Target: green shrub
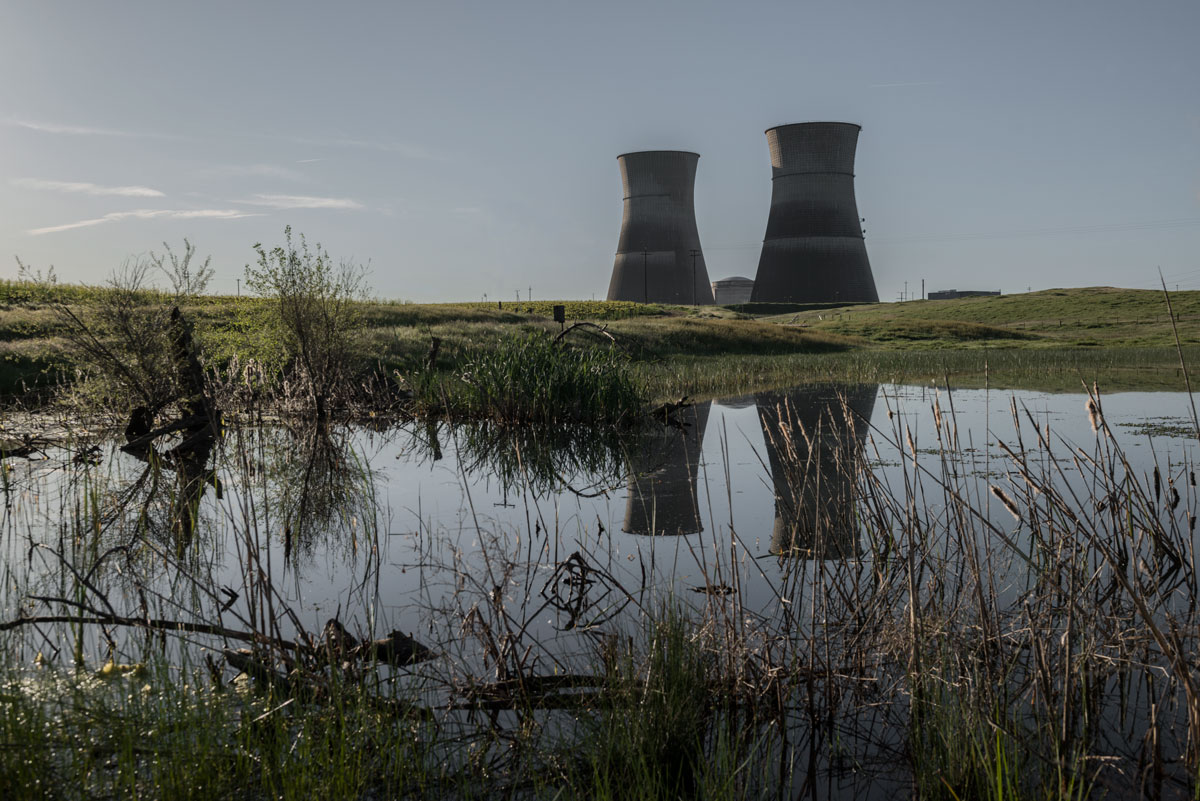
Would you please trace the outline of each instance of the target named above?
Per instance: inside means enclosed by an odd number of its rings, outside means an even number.
[[[496,420],[508,423],[550,423],[573,422],[615,423],[634,418],[643,402],[628,369],[628,358],[615,347],[601,346],[575,347],[558,341],[543,332],[504,338],[494,347],[468,354],[464,371],[450,383],[441,387],[450,412],[457,416]]]

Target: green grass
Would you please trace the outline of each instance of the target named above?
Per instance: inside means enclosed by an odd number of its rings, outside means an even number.
[[[1047,290],[1023,294],[938,301],[921,300],[902,303],[877,304],[766,316],[764,320],[865,339],[886,347],[912,347],[911,331],[932,331],[939,335],[922,334],[922,346],[939,343],[945,346],[970,347],[972,342],[1005,338],[1022,341],[1024,347],[1130,347],[1167,346],[1175,341],[1162,291],[1089,287]],[[1170,293],[1182,342],[1200,344],[1200,291]]]
[[[1161,292],[1085,287],[1017,295],[811,309],[751,318],[728,309],[598,301],[564,301],[568,323],[587,321],[606,328],[631,356],[630,367],[645,396],[656,401],[688,394],[715,395],[811,381],[923,380],[953,377],[962,385],[1022,386],[1045,389],[1074,389],[1081,379],[1103,378],[1110,387],[1146,385],[1161,388],[1183,386],[1172,350],[1175,340]],[[434,337],[442,340],[437,369],[454,378],[500,344],[538,332],[557,333],[561,327],[550,318],[556,301],[423,304],[374,301],[361,304],[361,318],[365,327],[358,370],[411,377],[419,372]],[[83,316],[109,291],[102,288],[0,281],[0,393],[19,391],[23,386],[49,385],[58,373],[73,374],[76,367],[63,340],[64,325],[50,304],[68,302]],[[264,321],[267,302],[252,297],[204,296],[185,306],[210,365],[224,365],[236,354],[243,364],[250,357],[272,367],[282,367],[284,350]],[[1200,345],[1200,292],[1172,293],[1180,339],[1185,346]],[[581,331],[567,338],[576,343],[599,341],[593,331]],[[164,294],[145,292],[146,303],[164,303]]]
[[[33,799],[76,798],[214,799],[225,798],[357,798],[372,790],[393,798],[405,792],[416,798],[425,782],[438,776],[437,764],[424,759],[421,750],[432,738],[422,725],[393,715],[350,688],[319,704],[292,701],[259,692],[246,682],[218,688],[198,673],[190,676],[162,666],[147,673],[101,680],[91,673],[63,674],[46,668],[33,675],[9,671],[0,690],[0,784],[7,798]]]
[[[640,411],[644,402],[630,375],[627,356],[613,345],[576,347],[556,340],[546,332],[537,331],[518,336],[507,335],[468,354],[461,371],[442,381],[418,378],[419,402],[426,406],[441,406],[454,418],[488,419],[507,424],[560,424],[583,423],[618,424],[632,421]]]

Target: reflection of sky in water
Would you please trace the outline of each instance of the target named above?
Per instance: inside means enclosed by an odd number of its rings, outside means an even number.
[[[337,541],[317,539],[291,568],[286,562],[277,519],[260,519],[257,541],[283,599],[303,610],[302,621],[315,628],[336,613],[364,628],[429,631],[436,610],[489,590],[492,580],[479,553],[486,544],[510,560],[540,565],[507,582],[511,603],[540,602],[554,565],[578,550],[631,592],[650,584],[655,592],[704,601],[693,589],[731,585],[734,560],[749,579],[739,588],[747,608],[769,608],[775,588],[795,571],[795,559],[777,559],[780,544],[775,455],[765,444],[760,406],[745,398],[705,404],[683,416],[692,425],[655,434],[626,456],[638,474],[634,478],[572,476],[573,491],[534,495],[500,483],[489,471],[467,472],[458,460],[454,433],[441,426],[441,460],[418,444],[424,428],[390,434],[362,433],[353,438],[352,460],[359,459],[375,473],[380,535],[377,548],[358,509],[339,520]],[[1016,400],[1027,448],[1035,444],[1030,421],[1050,428],[1056,451],[1069,451],[1058,439],[1089,450],[1095,443],[1082,394],[968,390],[939,396],[942,413],[956,416],[962,470],[1003,482],[1010,463],[995,444],[997,438],[1016,447],[1010,402]],[[872,416],[864,451],[883,479],[900,488],[903,457],[895,445],[910,429],[923,467],[939,468],[932,391],[923,387],[883,386],[874,400],[860,387],[851,406]],[[1181,393],[1123,393],[1103,397],[1103,409],[1136,470],[1149,473],[1155,456],[1168,477],[1196,443],[1176,436],[1148,437],[1122,425],[1162,418],[1181,422],[1190,412]],[[224,499],[206,493],[202,511],[217,582],[240,587],[239,556],[249,547],[236,536],[244,509],[254,504],[263,516],[261,493],[245,493],[233,471],[223,469]],[[55,485],[71,471],[46,471],[42,485],[27,487],[6,512],[4,549],[9,566],[44,564],[28,560],[24,532],[53,522],[54,510],[74,505]],[[98,470],[115,484],[131,481],[141,467],[114,450]],[[981,484],[975,493],[999,527],[1013,529],[1012,520]],[[535,622],[548,635],[563,623],[551,609]],[[691,531],[679,536],[647,535],[652,519],[657,530]],[[813,393],[772,394],[798,404]],[[46,470],[35,463],[16,463],[14,472]],[[812,413],[795,414],[807,426],[814,425]],[[1012,592],[1019,591],[1020,571],[1011,575]],[[731,531],[740,545],[731,550]],[[233,459],[228,441],[224,459]]]
[[[570,670],[572,655],[594,653],[595,641],[569,625],[606,632],[637,627],[637,611],[669,597],[722,611],[739,601],[738,615],[768,621],[750,636],[817,634],[816,642],[855,616],[856,598],[869,597],[874,555],[863,532],[849,530],[848,484],[829,468],[826,445],[840,442],[869,463],[876,482],[902,494],[913,473],[906,435],[911,431],[919,467],[940,476],[944,462],[976,507],[1020,549],[1030,550],[1029,534],[988,491],[991,484],[1015,491],[1011,460],[996,443],[1036,449],[1035,428],[1047,427],[1063,473],[1056,488],[1077,493],[1082,509],[1096,506],[1085,478],[1068,458],[1077,447],[1090,454],[1103,443],[1091,429],[1084,394],[964,391],[939,395],[926,387],[851,388],[845,401],[871,424],[852,434],[841,424],[830,387],[812,387],[705,403],[678,415],[683,428],[665,428],[592,462],[576,453],[554,466],[572,487],[549,491],[543,475],[530,491],[500,478],[532,470],[527,441],[501,465],[480,456],[477,437],[439,425],[439,459],[422,424],[385,433],[355,432],[321,458],[372,475],[377,536],[362,492],[318,468],[318,485],[351,506],[314,501],[305,521],[319,532],[300,535],[279,513],[295,500],[307,470],[304,441],[280,432],[241,431],[225,441],[219,470],[223,492],[203,495],[199,532],[182,557],[162,541],[137,564],[151,590],[181,601],[168,615],[182,618],[198,594],[185,573],[207,577],[207,587],[237,589],[241,595],[231,611],[246,613],[246,564],[271,575],[277,610],[289,606],[310,633],[336,615],[355,633],[405,631],[443,655],[422,668],[448,675],[491,676],[493,668],[469,620],[487,618],[490,631],[519,630],[526,667],[538,674]],[[103,503],[134,485],[145,465],[109,446],[101,465],[89,471],[65,465],[61,453],[48,461],[13,462],[0,546],[7,571],[3,603],[10,618],[21,594],[54,594],[67,576],[36,543],[75,548],[77,564],[86,565],[104,548],[60,538],[61,524],[87,497]],[[1123,393],[1102,398],[1103,410],[1135,472],[1149,485],[1156,458],[1167,482],[1179,481],[1197,447],[1187,433],[1188,399],[1180,393]],[[1029,570],[980,525],[973,525],[974,540],[954,540],[945,495],[927,478],[920,488],[921,513],[934,523],[927,558],[960,559],[964,541],[991,549],[988,580],[1002,614],[1019,608],[1030,586]],[[817,451],[814,473],[836,498],[815,502],[812,486],[787,479],[786,436],[770,444],[764,434],[789,419],[810,432]],[[138,597],[122,574],[97,574],[111,585],[110,599],[121,612],[137,614]],[[957,445],[940,452],[934,403],[956,424]],[[89,629],[85,651],[96,665],[105,659],[105,644]],[[1113,741],[1137,740],[1138,722],[1112,728]],[[795,425],[791,428],[792,458],[812,453]],[[137,509],[161,515],[171,509],[169,494]],[[889,765],[891,758],[860,742],[863,760]],[[814,530],[813,507],[834,524],[832,530]],[[118,631],[132,655],[141,635]],[[1042,450],[1029,457],[1040,469],[1052,464]],[[280,615],[280,634],[294,636],[294,625]],[[890,797],[886,782],[864,797]],[[49,641],[30,638],[29,657]],[[563,569],[582,562],[592,567],[586,574]],[[111,538],[132,542],[114,523]],[[590,603],[573,606],[579,589]],[[1022,431],[1014,433],[1013,402]]]

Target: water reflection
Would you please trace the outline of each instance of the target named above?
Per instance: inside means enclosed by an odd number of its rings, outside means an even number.
[[[136,441],[120,449],[146,464],[137,479],[116,493],[118,515],[137,515],[138,521],[161,540],[173,543],[175,553],[180,556],[192,545],[200,519],[201,503],[209,485],[214,486],[217,500],[223,498],[222,487],[213,463],[214,450],[219,441],[216,431],[207,423],[189,430],[181,442],[168,449],[157,447],[151,440]],[[163,472],[174,472],[175,482],[163,481]]]
[[[698,501],[697,480],[704,434],[712,401],[703,401],[676,411],[673,416],[676,424],[666,425],[646,433],[630,452],[627,502],[622,529],[626,533],[645,535],[655,534],[674,535],[698,533],[703,530]]]
[[[476,481],[481,478],[492,479],[503,489],[523,489],[536,497],[565,491],[584,496],[599,494],[618,485],[623,477],[627,437],[615,429],[590,426],[522,426],[500,425],[486,422],[458,424],[451,432],[459,462],[465,475]],[[414,443],[420,452],[426,439],[418,439]]]
[[[228,465],[231,481],[249,491],[250,516],[270,530],[282,535],[285,559],[311,556],[316,549],[337,544],[356,553],[361,535],[371,535],[376,511],[374,473],[360,449],[362,432],[343,425],[328,425],[240,429],[232,441],[234,451]]]
[[[826,559],[856,558],[862,552],[855,511],[854,489],[859,458],[868,430],[879,385],[844,386],[812,385],[779,392],[762,392],[756,396],[758,415],[764,436],[775,496],[775,514],[771,543],[771,553]]]

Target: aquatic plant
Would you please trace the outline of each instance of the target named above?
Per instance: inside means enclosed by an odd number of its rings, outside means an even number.
[[[643,400],[629,372],[629,358],[618,348],[612,345],[578,346],[539,332],[522,336],[504,337],[491,348],[480,349],[466,358],[464,367],[454,380],[438,387],[450,415],[478,419],[490,419],[508,424],[527,423],[573,423],[614,424],[632,421],[641,409]]]
[[[1200,763],[1200,711],[1193,672],[1200,620],[1194,527],[1200,504],[1191,462],[1162,460],[1142,471],[1130,461],[1094,390],[1077,405],[1086,441],[1066,442],[1014,402],[1008,427],[992,421],[990,450],[969,452],[957,426],[954,392],[931,394],[935,427],[924,444],[885,394],[886,416],[826,392],[818,413],[795,410],[798,394],[776,396],[759,421],[774,453],[763,462],[786,476],[781,512],[795,541],[764,548],[742,538],[735,520],[693,537],[638,540],[635,550],[614,551],[615,537],[582,522],[583,534],[565,531],[556,505],[526,494],[523,524],[504,527],[481,514],[467,489],[458,525],[442,529],[422,522],[403,561],[388,551],[372,472],[347,466],[336,481],[316,481],[326,509],[345,502],[356,520],[335,531],[346,586],[315,627],[289,558],[279,562],[281,528],[302,512],[300,495],[270,489],[276,478],[297,486],[311,456],[285,436],[280,460],[295,452],[295,466],[272,464],[244,440],[223,454],[224,502],[203,507],[197,525],[209,549],[180,556],[154,509],[170,508],[92,465],[60,459],[77,483],[53,496],[16,477],[1,539],[8,552],[0,649],[9,663],[0,700],[0,780],[24,793],[180,797],[193,795],[459,797],[543,795],[626,798],[834,796],[874,788],[935,798],[1158,797],[1195,789]],[[386,630],[378,589],[401,569],[419,570],[420,650]],[[684,589],[660,571],[683,564],[695,585]],[[836,532],[829,547],[802,537]],[[38,529],[35,516],[54,512],[53,525]]]

